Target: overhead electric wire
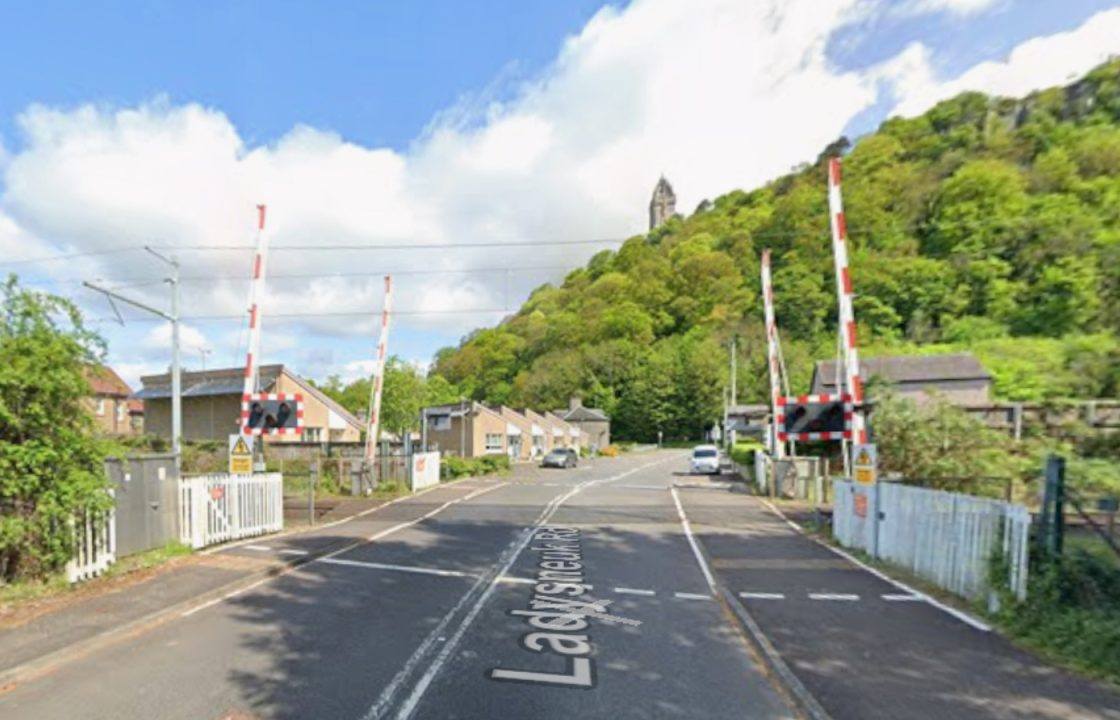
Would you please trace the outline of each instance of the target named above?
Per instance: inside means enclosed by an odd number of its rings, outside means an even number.
[[[295,313],[268,313],[267,317],[273,319],[328,318],[333,317],[368,317],[372,320],[380,315],[380,309],[365,310]],[[454,314],[495,314],[512,312],[504,308],[468,308],[464,309],[420,310],[392,310],[393,315],[405,315],[412,316]],[[186,321],[213,322],[245,319],[245,313],[234,314],[183,316],[179,320]],[[127,322],[162,322],[161,318],[143,317],[127,318]],[[93,318],[88,322],[118,322],[117,318]]]

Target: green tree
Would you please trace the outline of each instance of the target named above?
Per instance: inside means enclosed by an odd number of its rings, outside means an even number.
[[[19,576],[37,576],[58,569],[69,559],[73,548],[72,519],[82,510],[100,511],[110,505],[101,447],[94,436],[92,420],[83,400],[89,395],[85,369],[100,359],[105,347],[98,336],[84,327],[79,310],[66,299],[21,289],[13,275],[3,286],[0,304],[0,579],[7,581]]]

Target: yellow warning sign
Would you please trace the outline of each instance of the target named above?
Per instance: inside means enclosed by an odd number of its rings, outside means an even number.
[[[229,474],[252,474],[253,437],[237,434],[229,435]]]
[[[874,485],[877,480],[877,450],[874,444],[859,444],[854,447],[853,458],[853,476],[856,483],[862,485]]]

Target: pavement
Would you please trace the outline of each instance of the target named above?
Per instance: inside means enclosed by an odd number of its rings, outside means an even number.
[[[34,637],[0,630],[0,659],[9,669],[7,684],[0,682],[0,718],[526,718],[617,717],[621,718],[972,717],[1117,718],[1120,697],[1099,686],[1044,666],[1002,641],[921,600],[887,599],[900,590],[801,535],[737,486],[683,476],[688,457],[680,451],[649,451],[553,471],[520,465],[508,477],[475,479],[444,486],[338,524],[299,534],[261,538],[212,553],[213,566],[242,574],[200,580],[201,593],[166,590],[166,610],[154,618],[146,590],[67,609],[74,627],[101,614],[114,620],[67,647],[58,633],[36,660]],[[121,623],[131,599],[142,622]],[[8,661],[8,650],[19,647],[22,660]]]

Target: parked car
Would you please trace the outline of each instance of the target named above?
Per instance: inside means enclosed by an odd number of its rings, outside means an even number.
[[[690,464],[691,472],[695,474],[721,474],[719,450],[715,445],[701,445],[694,448]]]
[[[541,467],[570,468],[576,467],[578,463],[578,452],[572,448],[555,448],[545,455],[541,463]]]

